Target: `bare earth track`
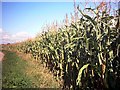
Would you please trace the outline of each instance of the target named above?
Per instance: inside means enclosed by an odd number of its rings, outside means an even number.
[[[1,62],[4,56],[4,53],[0,52],[0,60]]]

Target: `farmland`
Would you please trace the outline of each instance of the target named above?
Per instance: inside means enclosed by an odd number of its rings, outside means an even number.
[[[77,21],[69,24],[68,26],[67,24],[57,30],[51,30],[45,31],[39,35],[33,40],[27,40],[23,42],[7,45],[3,48],[6,50],[14,51],[23,53],[24,55],[30,54],[33,59],[37,62],[41,64],[44,68],[48,69],[50,73],[52,73],[56,81],[60,83],[62,89],[70,89],[79,90],[77,89],[86,90],[106,90],[104,89],[119,90],[120,88],[120,36],[119,15],[119,13],[115,16],[107,14],[107,10],[106,9],[101,11],[100,13],[98,9],[86,8],[84,9],[88,11],[88,12],[92,12],[94,15],[92,18],[91,15],[85,13],[78,6],[77,8],[78,12],[83,16],[77,20],[79,21]],[[114,20],[116,22],[116,26],[112,21]],[[22,64],[17,64],[26,66],[20,62],[18,62]],[[31,83],[28,84],[31,85]]]

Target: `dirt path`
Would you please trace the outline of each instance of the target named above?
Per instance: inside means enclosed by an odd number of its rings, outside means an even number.
[[[4,56],[4,53],[0,52],[0,60],[1,62]]]
[[[50,73],[48,69],[44,67],[43,66],[39,61],[35,61],[31,56],[32,55],[26,54],[10,51],[4,51],[5,56],[3,62],[2,60],[3,71],[2,76],[3,76],[2,80],[3,78],[2,87],[5,88],[59,88],[61,87],[60,83],[55,80],[55,78],[54,78],[52,73]],[[0,55],[3,56],[3,54]]]

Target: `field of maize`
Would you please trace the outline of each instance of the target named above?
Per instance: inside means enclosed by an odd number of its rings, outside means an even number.
[[[25,54],[30,53],[36,60],[40,60],[42,64],[50,70],[54,75],[56,79],[56,80],[61,81],[63,85],[62,89],[87,90],[102,90],[106,89],[115,90],[119,90],[120,88],[120,27],[119,23],[120,19],[119,14],[120,16],[120,10],[117,16],[112,16],[108,14],[107,14],[105,10],[101,12],[98,12],[97,9],[86,8],[85,10],[89,11],[94,13],[94,16],[88,15],[83,12],[85,11],[81,11],[78,6],[77,8],[79,12],[82,16],[77,22],[73,23],[71,23],[68,27],[67,25],[54,32],[50,30],[44,32],[37,37],[33,40],[28,40],[21,43],[13,44],[6,46],[10,49],[17,50],[17,51],[25,53]],[[114,26],[113,19],[116,23]]]

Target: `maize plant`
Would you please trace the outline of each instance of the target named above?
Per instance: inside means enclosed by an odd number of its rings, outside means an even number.
[[[54,75],[57,81],[63,81],[63,89],[71,89],[78,90],[76,89],[87,90],[102,90],[107,89],[116,90],[120,89],[120,85],[119,87],[120,81],[120,36],[119,15],[117,16],[111,16],[105,12],[107,11],[105,10],[100,13],[97,13],[97,9],[86,8],[85,10],[87,10],[94,13],[94,17],[85,14],[84,11],[81,11],[78,5],[78,11],[81,13],[82,17],[77,22],[73,23],[72,22],[70,26],[66,26],[62,28],[61,28],[56,32],[50,32],[53,30],[49,30],[43,33],[37,38],[33,41],[26,41],[22,43],[16,44],[17,49],[21,52],[27,53],[31,53],[36,60],[40,60],[43,65],[49,69]],[[113,25],[112,19],[116,22],[116,25]]]

